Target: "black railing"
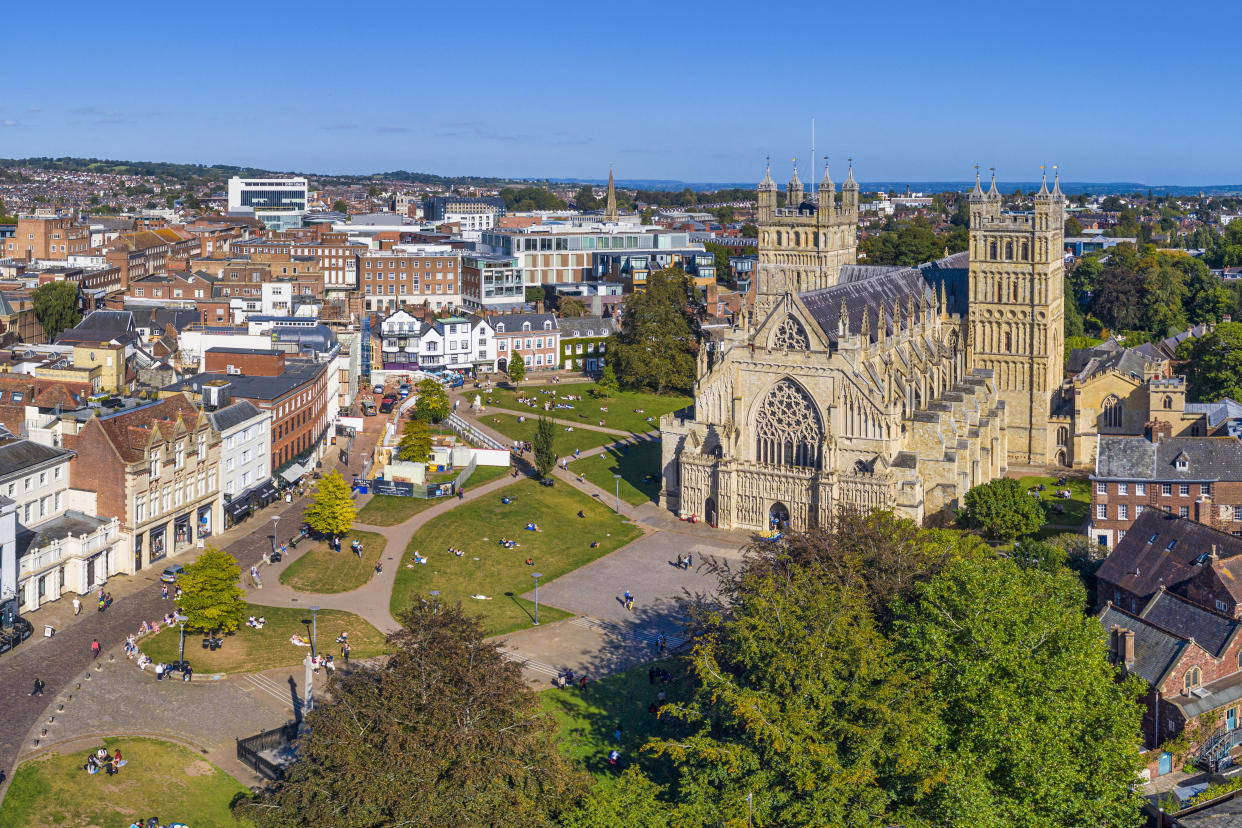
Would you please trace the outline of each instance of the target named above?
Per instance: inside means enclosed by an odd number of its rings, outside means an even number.
[[[1208,771],[1214,773],[1220,771],[1222,764],[1229,766],[1224,761],[1232,748],[1242,743],[1242,728],[1236,727],[1231,729],[1226,725],[1218,728],[1203,744],[1195,753],[1193,762]]]
[[[261,752],[278,750],[287,746],[297,738],[299,726],[297,722],[289,722],[282,726],[245,739],[236,739],[238,759],[269,780],[276,781],[283,778],[284,766],[262,756]]]

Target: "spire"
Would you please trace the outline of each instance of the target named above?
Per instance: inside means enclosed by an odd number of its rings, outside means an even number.
[[[786,207],[796,210],[801,204],[803,200],[803,187],[798,175],[796,157],[793,161],[793,173],[787,187],[786,200]]]
[[[767,163],[764,177],[759,186],[759,190],[776,190],[776,185],[771,176],[770,163],[770,155],[767,159]]]
[[[943,317],[947,312],[947,307],[946,294],[945,281],[941,281],[939,284],[939,312]]]
[[[619,218],[618,213],[613,172],[611,165],[610,166],[606,205],[604,213],[604,218],[605,222],[616,222]]]
[[[849,315],[847,305],[843,298],[841,305],[839,319],[839,336],[842,338],[850,336]]]
[[[830,176],[828,161],[829,156],[824,156],[824,173],[819,186],[819,191],[820,197],[819,202],[821,207],[832,207],[835,199],[835,185]]]
[[[994,167],[989,169],[991,170],[991,184],[987,196],[988,200],[998,202],[1001,200],[1001,196],[997,188],[996,183],[995,169]]]
[[[1033,199],[1037,202],[1046,202],[1051,201],[1051,196],[1048,190],[1046,182],[1046,171],[1043,165],[1041,165],[1041,187]]]
[[[902,328],[902,313],[899,299],[894,297],[893,318],[893,331],[895,339],[899,335]]]
[[[885,340],[887,325],[884,309],[884,305],[881,303],[877,310],[877,342],[883,343]]]
[[[975,164],[976,179],[974,188],[969,195],[968,200],[972,203],[978,203],[985,200],[985,196],[981,187],[980,172],[979,165]]]
[[[907,321],[907,329],[913,330],[916,321],[914,293],[908,294],[906,322]]]
[[[1064,197],[1059,186],[1059,174],[1057,165],[1053,165],[1054,173],[1054,184],[1052,192],[1053,198],[1059,201],[1064,201]]]
[[[846,180],[843,185],[843,189],[850,189],[857,190],[859,186],[853,175],[852,158],[848,158],[848,175]]]

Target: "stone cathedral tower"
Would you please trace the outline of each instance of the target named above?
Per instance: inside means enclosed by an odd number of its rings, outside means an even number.
[[[977,172],[975,188],[968,197],[970,209],[969,316],[968,346],[974,368],[993,369],[1000,398],[1005,402],[1009,463],[1047,463],[1056,448],[1050,432],[1049,419],[1053,398],[1063,379],[1063,241],[1064,201],[1057,178],[1050,193],[1044,176],[1031,213],[1003,212],[994,174],[989,192],[983,193]]]
[[[787,293],[799,293],[837,285],[841,267],[857,263],[857,235],[859,187],[853,176],[851,164],[849,176],[842,186],[840,205],[836,201],[836,190],[826,163],[824,175],[819,187],[818,202],[806,198],[795,168],[787,190],[787,202],[784,208],[777,208],[777,186],[771,176],[770,165],[758,189],[758,208],[759,256],[753,325],[759,325]]]

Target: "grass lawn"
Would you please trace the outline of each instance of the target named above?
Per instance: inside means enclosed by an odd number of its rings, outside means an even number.
[[[533,619],[533,604],[518,597],[533,588],[532,571],[542,572],[544,584],[606,554],[639,536],[640,530],[591,497],[562,482],[551,488],[526,479],[502,490],[514,502],[503,505],[501,492],[467,503],[427,523],[413,537],[397,573],[390,607],[394,615],[412,603],[414,595],[440,589],[442,601],[460,604],[481,617],[487,635],[497,635],[529,626]],[[568,613],[540,604],[541,623],[568,617]],[[499,546],[501,537],[511,538],[521,545],[514,550]],[[414,551],[424,553],[429,559],[425,566],[414,562]],[[465,551],[461,558],[447,553],[449,545]],[[525,524],[533,520],[542,531],[526,531]],[[471,599],[476,593],[488,596],[490,600]],[[576,517],[580,509],[586,514],[586,520]],[[527,557],[534,559],[534,566],[524,564]],[[591,541],[599,541],[599,548],[590,548]]]
[[[243,624],[236,633],[226,637],[222,646],[214,651],[201,648],[203,635],[186,633],[186,657],[196,673],[224,673],[253,672],[300,663],[310,649],[291,644],[290,637],[296,633],[309,640],[312,614],[305,608],[283,608],[249,604],[244,615],[264,616],[267,622],[262,630],[256,630]],[[317,643],[323,652],[340,652],[334,640],[343,632],[348,631],[352,658],[364,658],[378,655],[385,651],[385,636],[357,615],[339,610],[321,610],[317,616]],[[139,641],[140,649],[154,661],[170,663],[178,659],[179,630],[174,626]]]
[[[505,408],[511,410],[528,410],[571,421],[578,420],[593,424],[603,419],[607,427],[639,433],[647,432],[658,428],[658,420],[661,415],[684,407],[692,403],[692,398],[675,394],[662,395],[652,393],[622,391],[610,398],[598,399],[590,396],[591,383],[563,384],[522,386],[517,390],[503,388],[487,393],[479,392],[485,407]],[[563,401],[573,409],[554,409],[543,413],[542,402],[555,402],[556,397],[543,391],[554,392],[558,395],[582,395],[582,400]],[[541,402],[538,408],[531,408],[517,401],[518,396],[535,398]],[[654,417],[653,422],[647,422],[646,417]],[[601,411],[601,406],[606,407],[608,411]],[[641,414],[634,409],[643,409]]]
[[[654,781],[665,782],[668,778],[668,769],[662,761],[638,753],[648,738],[676,735],[682,732],[683,726],[667,717],[659,717],[649,712],[649,705],[657,700],[660,689],[667,693],[666,703],[677,701],[684,687],[685,666],[681,659],[673,658],[637,666],[627,671],[597,680],[589,680],[586,688],[569,690],[550,689],[540,692],[541,705],[558,723],[560,745],[564,753],[599,778],[614,776],[631,764],[638,763]],[[649,671],[653,666],[668,670],[672,678],[670,682],[650,682]],[[619,768],[613,769],[606,760],[611,749],[618,749],[621,754]],[[618,723],[623,728],[619,747],[614,735]]]
[[[608,492],[616,492],[615,474],[621,474],[620,497],[632,506],[657,501],[660,487],[661,444],[657,441],[645,441],[634,444],[608,448],[604,453],[571,462],[570,469]],[[653,479],[645,480],[646,475],[656,475]]]
[[[296,550],[290,550],[290,554],[298,556],[280,574],[280,582],[296,590],[319,593],[336,593],[349,591],[364,585],[374,573],[375,566],[386,545],[385,537],[376,533],[354,530],[341,537],[341,552],[333,552],[326,541],[302,542]],[[356,539],[363,544],[361,559],[352,552],[351,544]]]
[[[390,526],[402,523],[411,517],[446,500],[442,498],[427,499],[408,497],[376,495],[358,512],[357,523],[378,526]],[[508,474],[511,470],[511,466],[477,466],[465,485],[468,492],[471,487],[483,484]],[[457,474],[447,475],[445,479],[453,479]]]
[[[1030,476],[1021,478],[1019,482],[1025,490],[1042,483],[1047,488],[1041,494],[1040,502],[1045,511],[1046,523],[1051,526],[1068,527],[1076,530],[1084,524],[1088,515],[1091,502],[1090,481],[1085,479],[1071,478],[1063,485],[1057,485],[1057,477],[1042,477]],[[1057,490],[1067,488],[1071,493],[1071,499],[1066,500],[1056,497]],[[1058,506],[1063,509],[1064,513],[1054,512]]]
[[[612,443],[624,438],[618,435],[576,427],[573,432],[566,431],[566,426],[555,424],[554,450],[558,457],[572,455],[576,448],[583,451]],[[533,442],[537,424],[537,416],[532,414],[526,417],[525,422],[519,422],[517,416],[505,414],[485,414],[479,419],[483,424],[500,432],[515,441],[528,441]]]
[[[118,747],[127,763],[117,775],[89,774],[82,768],[90,751],[77,751],[63,755],[52,753],[19,766],[0,810],[0,825],[4,828],[41,828],[45,826],[123,826],[154,815],[164,824],[180,821],[190,826],[222,826],[253,825],[250,821],[237,822],[228,808],[235,795],[249,792],[242,784],[204,759],[202,755],[180,745],[152,739],[132,738],[105,738],[102,744],[114,752]]]

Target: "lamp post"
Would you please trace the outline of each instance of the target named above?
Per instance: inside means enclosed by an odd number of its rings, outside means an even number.
[[[317,654],[316,644],[317,638],[317,613],[321,609],[317,606],[313,606],[309,608],[312,613],[312,633],[311,652],[312,658],[315,658]]]
[[[272,548],[272,555],[275,556],[277,551],[277,533],[278,525],[280,518],[279,514],[272,517],[273,525]]]
[[[621,474],[613,474],[614,478],[616,482],[616,506],[615,510],[618,515],[620,511],[619,504],[619,483],[621,478]]]
[[[539,572],[535,572],[531,575],[533,576],[535,583],[534,614],[534,625],[539,625],[538,614],[538,591],[539,579],[544,576]]]
[[[175,619],[180,628],[180,645],[179,649],[180,653],[179,658],[180,663],[183,668],[185,663],[184,654],[184,625],[189,620],[187,616],[179,613],[175,615]]]

